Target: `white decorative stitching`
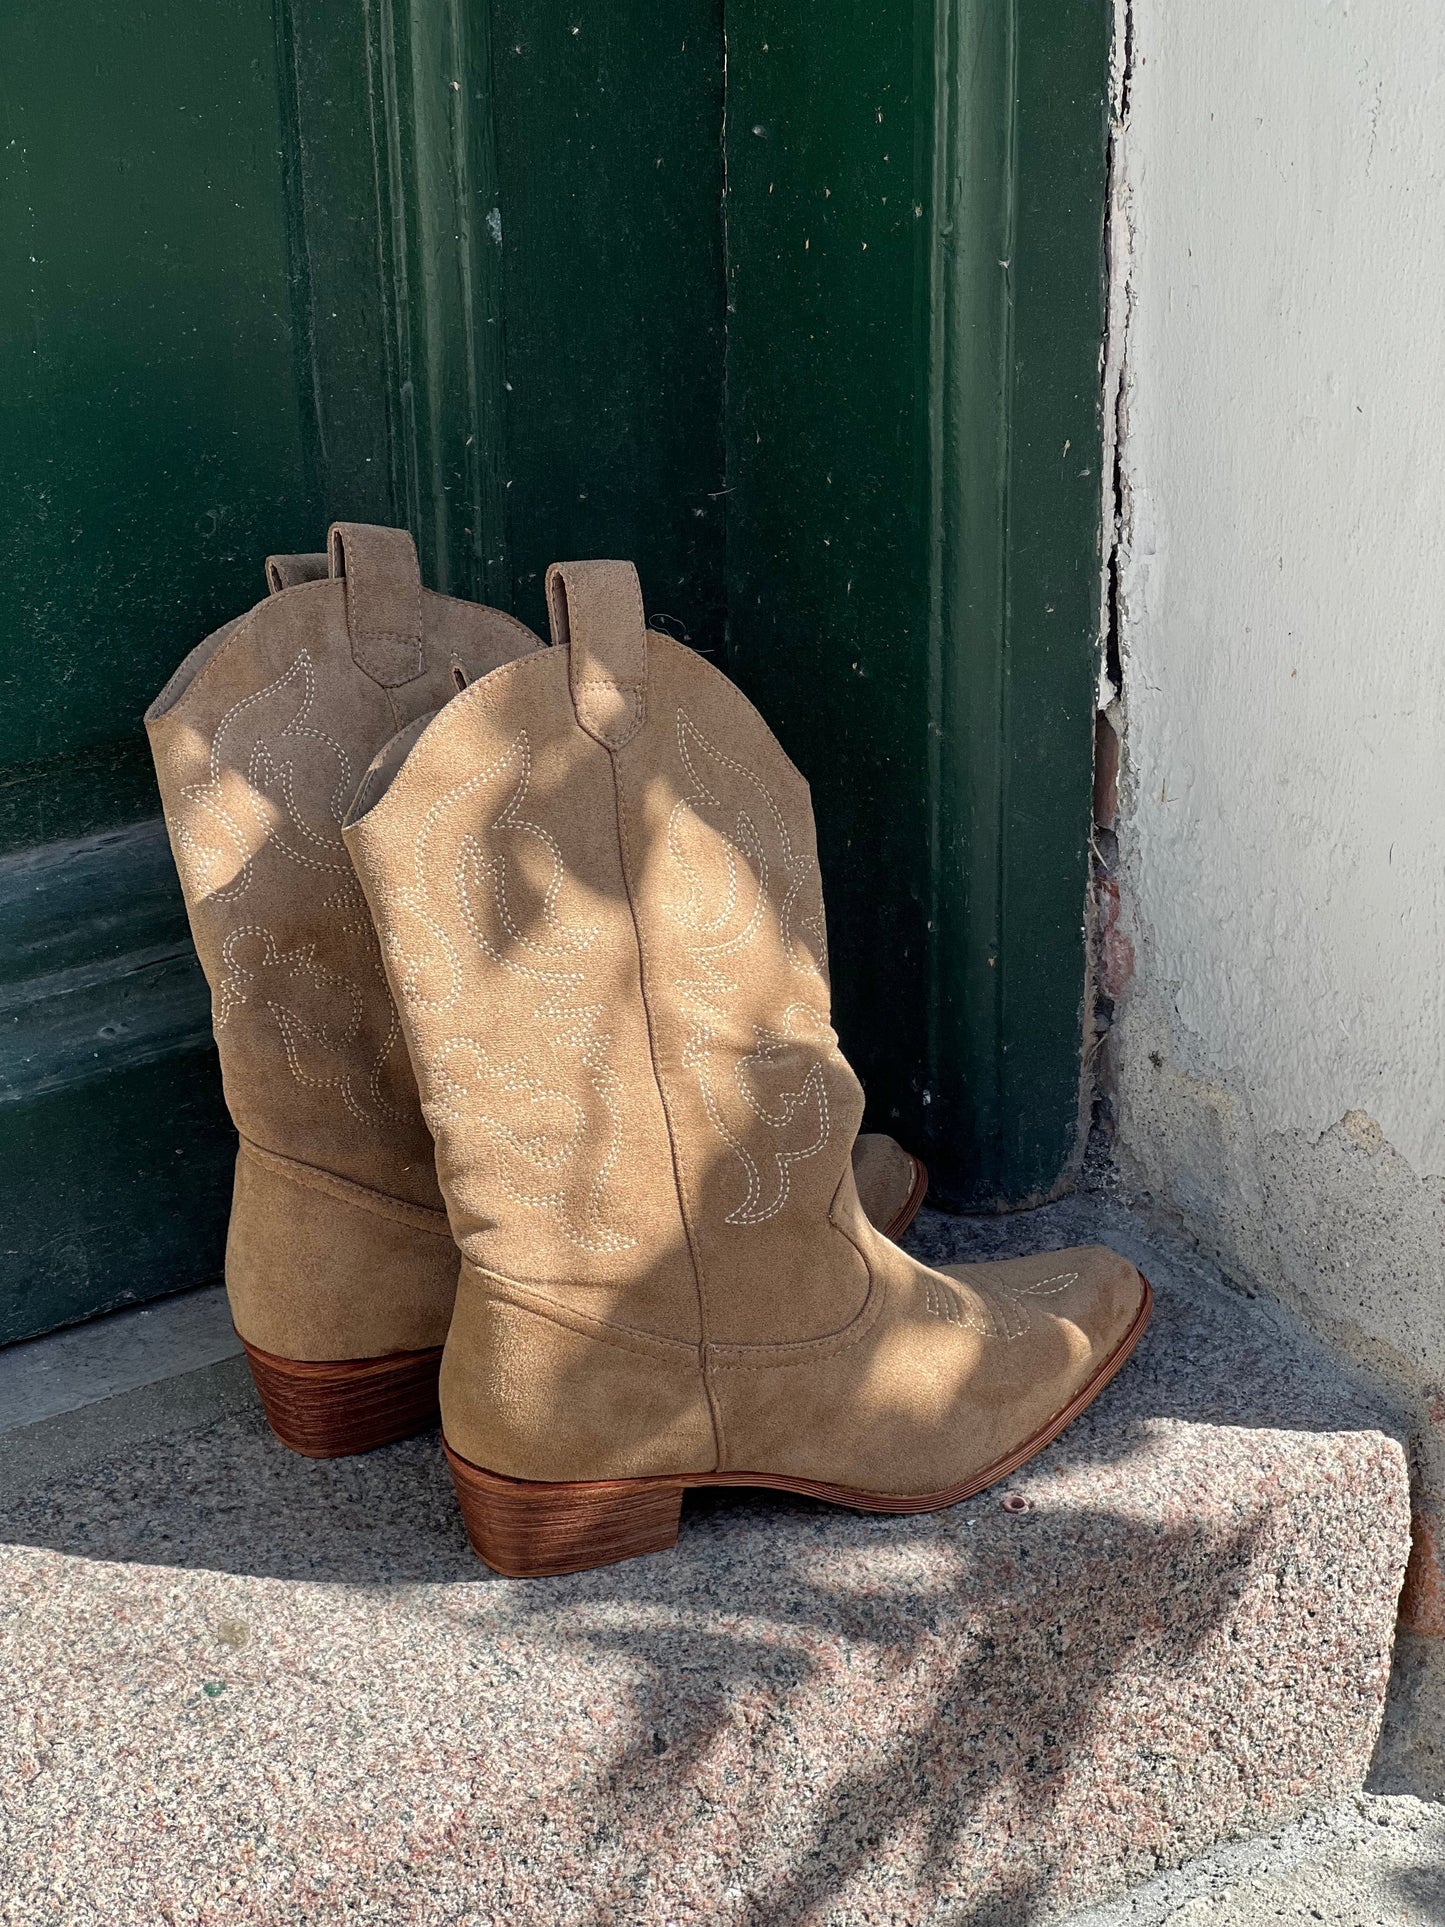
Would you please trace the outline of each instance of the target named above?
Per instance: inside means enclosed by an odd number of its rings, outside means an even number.
[[[357,1100],[345,1054],[358,1035],[364,1015],[361,994],[350,978],[327,970],[316,961],[314,944],[306,943],[281,953],[271,933],[257,924],[243,924],[230,931],[222,943],[222,956],[226,971],[215,1026],[222,1029],[236,1006],[249,1001],[249,986],[258,986],[262,1003],[278,1026],[291,1072],[299,1084],[312,1089],[337,1091],[349,1112],[364,1125],[374,1121]],[[323,1020],[309,1021],[290,1005],[266,993],[264,980],[273,972],[284,982],[308,981],[318,986],[329,1007],[342,997],[349,1016],[339,1028]],[[247,939],[261,943],[261,957],[247,962],[238,952]],[[338,1060],[331,1074],[318,1074],[317,1066],[332,1052]],[[302,1043],[310,1047],[303,1058]]]
[[[837,1056],[837,1039],[826,1018],[826,953],[821,910],[809,917],[797,916],[802,893],[819,888],[816,860],[795,848],[784,814],[757,775],[709,741],[680,707],[676,717],[678,752],[692,789],[670,811],[666,842],[683,890],[668,910],[686,938],[692,974],[675,985],[690,1023],[683,1063],[696,1074],[704,1108],[712,1126],[737,1159],[746,1186],[743,1200],[725,1215],[727,1224],[759,1225],[777,1216],[788,1200],[793,1165],[821,1153],[831,1133],[825,1062]],[[772,925],[769,860],[758,825],[745,807],[738,808],[731,832],[699,814],[699,804],[722,816],[726,807],[699,767],[703,756],[742,779],[759,802],[780,846],[784,893],[775,921],[786,959],[819,1001],[797,998],[785,1008],[781,1029],[752,1024],[754,1048],[720,1067],[716,1060],[736,1052],[727,1035],[737,1026],[728,1006],[740,983],[724,968]],[[722,854],[727,876],[719,904],[709,913],[707,886],[687,854],[688,825],[695,824]],[[748,1144],[728,1121],[724,1090],[739,1100],[773,1137],[764,1156],[773,1166],[767,1178]],[[799,1081],[768,1104],[756,1092],[759,1073],[797,1056],[801,1045],[813,1059]],[[802,1143],[775,1140],[811,1119],[814,1125]],[[810,947],[799,944],[799,932],[812,939]]]
[[[466,1123],[468,1142],[479,1131],[491,1145],[489,1185],[523,1207],[550,1211],[569,1242],[585,1252],[614,1253],[633,1248],[637,1240],[614,1227],[611,1184],[622,1146],[621,1082],[607,1060],[613,1037],[603,1026],[603,1004],[584,1000],[584,960],[601,933],[600,926],[565,921],[558,908],[568,869],[556,837],[523,812],[532,774],[531,742],[525,730],[490,764],[437,799],[424,816],[413,848],[412,881],[394,896],[398,913],[388,924],[388,953],[406,1005],[419,1017],[439,1015],[458,1006],[463,986],[461,959],[436,910],[435,880],[450,870],[450,898],[476,948],[494,964],[537,987],[531,1030],[555,1052],[572,1051],[607,1119],[607,1150],[586,1183],[575,1175],[580,1153],[597,1135],[596,1118],[574,1094],[546,1083],[524,1059],[495,1057],[470,1031],[445,1036],[426,1053],[423,1099],[431,1127]],[[431,857],[432,841],[459,806],[502,781],[508,793],[482,834],[519,836],[542,845],[550,865],[537,916],[524,925],[509,895],[507,850],[468,830],[458,840],[454,861]],[[435,947],[415,953],[400,929],[413,918]],[[536,1185],[518,1181],[518,1166],[539,1175]],[[488,912],[503,940],[495,941]]]
[[[257,859],[265,850],[336,885],[318,907],[365,951],[369,989],[389,1014],[382,1040],[359,1090],[351,1064],[363,1026],[367,996],[360,984],[317,963],[314,943],[281,950],[273,933],[255,921],[236,925],[222,937],[213,1026],[219,1032],[256,997],[277,1026],[292,1076],[305,1088],[337,1091],[348,1112],[365,1126],[404,1121],[405,1113],[382,1090],[386,1066],[400,1042],[400,1027],[365,902],[340,836],[340,823],[353,786],[352,761],[344,747],[310,720],[316,698],[316,673],[309,652],[302,649],[283,676],[229,706],[212,734],[205,780],[181,786],[186,813],[170,823],[192,897],[215,907],[240,902],[255,881]],[[271,992],[277,984],[318,987],[329,1012],[341,999],[349,1017],[339,1029],[329,1018],[309,1018]],[[298,794],[298,763],[281,745],[304,747],[307,778],[328,782],[327,757],[336,775],[323,795],[320,821],[308,817]],[[288,692],[295,698],[292,713],[277,731],[250,733],[269,701]],[[261,944],[260,958],[247,961],[241,948],[247,938]],[[220,835],[220,843],[201,841],[199,827]]]
[[[975,1310],[961,1295],[955,1283],[939,1273],[923,1272],[920,1279],[925,1311],[945,1322],[977,1332],[981,1337],[1011,1342],[1035,1328],[1036,1299],[1060,1294],[1078,1282],[1078,1271],[1068,1271],[1020,1285],[971,1279],[967,1288],[980,1302],[981,1310]]]
[[[315,671],[308,651],[302,650],[284,676],[234,703],[221,718],[212,737],[206,781],[185,786],[182,795],[196,817],[206,819],[225,836],[239,865],[230,881],[216,884],[211,877],[215,859],[224,858],[224,849],[196,842],[187,821],[178,839],[193,865],[188,879],[195,895],[224,903],[240,897],[250,885],[255,856],[267,845],[298,865],[341,878],[356,887],[338,828],[352,787],[352,763],[341,745],[307,721],[315,700]],[[251,824],[238,824],[225,800],[225,774],[242,769],[242,755],[226,756],[231,729],[247,713],[291,686],[299,676],[302,687],[296,710],[275,738],[275,742],[303,741],[318,744],[336,759],[338,774],[327,801],[327,829],[319,830],[303,816],[295,795],[295,767],[289,757],[275,757],[265,739],[257,735],[244,759],[246,794],[243,803]],[[261,806],[267,799],[265,778],[273,778],[285,804],[286,827]],[[329,852],[329,861],[292,846],[284,833],[287,826],[315,849]]]

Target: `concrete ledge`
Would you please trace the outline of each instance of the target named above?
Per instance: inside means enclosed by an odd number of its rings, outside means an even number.
[[[241,1343],[233,1328],[224,1287],[217,1283],[118,1311],[35,1338],[0,1347],[0,1435],[242,1354]]]
[[[331,1465],[290,1458],[249,1412],[122,1449],[8,1503],[0,1526],[0,1590],[9,1616],[0,1697],[22,1710],[0,1733],[15,1921],[153,1919],[475,1922],[969,1923],[1031,1922],[1115,1893],[1234,1836],[1270,1830],[1359,1790],[1378,1728],[1409,1521],[1403,1456],[1382,1415],[1288,1324],[1153,1253],[1147,1260],[1160,1310],[1141,1354],[1090,1415],[1007,1489],[1029,1503],[1012,1513],[996,1493],[930,1520],[873,1520],[753,1495],[718,1494],[691,1506],[678,1552],[563,1581],[491,1580],[466,1551],[434,1439]],[[1086,1227],[1057,1211],[1004,1230],[929,1220],[920,1233],[939,1255],[980,1239],[1063,1243]]]
[[[151,1382],[0,1433],[0,1507],[34,1492],[36,1485],[123,1451],[128,1446],[207,1427],[226,1412],[253,1414],[258,1402],[243,1354]]]
[[[1235,1843],[1132,1891],[1127,1897],[1071,1917],[1066,1927],[1321,1927],[1436,1927],[1445,1917],[1445,1807],[1410,1796],[1359,1797],[1340,1807],[1314,1815],[1269,1838]]]

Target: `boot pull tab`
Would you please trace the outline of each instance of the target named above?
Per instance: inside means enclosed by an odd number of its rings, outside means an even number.
[[[372,525],[335,523],[329,531],[328,548],[331,578],[344,580],[347,620],[352,658],[360,669],[379,686],[390,688],[409,682],[423,672],[420,574],[415,545],[408,531]]]
[[[265,574],[269,592],[273,596],[300,584],[325,579],[329,574],[328,557],[325,552],[316,553],[271,555],[265,559]]]
[[[553,564],[547,572],[546,585],[553,644],[569,650],[569,681],[574,708],[580,727],[610,751],[622,748],[645,722],[647,670],[647,634],[639,581],[631,562],[595,560]]]

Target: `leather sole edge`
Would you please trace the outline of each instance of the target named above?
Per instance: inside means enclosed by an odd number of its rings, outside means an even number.
[[[438,1387],[441,1347],[368,1359],[335,1361],[300,1361],[282,1358],[241,1339],[267,1421],[278,1439],[297,1454],[318,1459],[357,1455],[440,1426]]]
[[[1153,1289],[1141,1272],[1142,1296],[1136,1316],[1115,1350],[1069,1404],[1010,1453],[954,1486],[923,1495],[882,1494],[786,1475],[744,1472],[682,1474],[583,1482],[538,1482],[512,1479],[471,1464],[442,1440],[471,1545],[488,1566],[508,1577],[562,1576],[675,1546],[684,1491],[711,1488],[758,1488],[796,1493],[856,1511],[907,1516],[946,1509],[980,1493],[1017,1470],[1044,1449],[1098,1397],[1132,1355],[1149,1324],[1153,1308]]]

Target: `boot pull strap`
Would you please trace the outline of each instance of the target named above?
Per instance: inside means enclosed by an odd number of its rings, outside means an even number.
[[[272,555],[265,558],[265,575],[270,594],[277,595],[294,586],[326,578],[329,572],[327,553],[317,553]]]
[[[546,585],[553,644],[569,648],[569,680],[575,712],[580,726],[603,746],[616,751],[628,742],[645,721],[647,670],[647,634],[639,581],[633,564],[622,561],[596,560],[554,564],[548,569]]]
[[[372,525],[336,523],[329,530],[328,549],[332,579],[344,579],[347,620],[352,657],[362,672],[382,687],[393,687],[414,680],[423,670],[420,574],[415,545],[408,531]]]

